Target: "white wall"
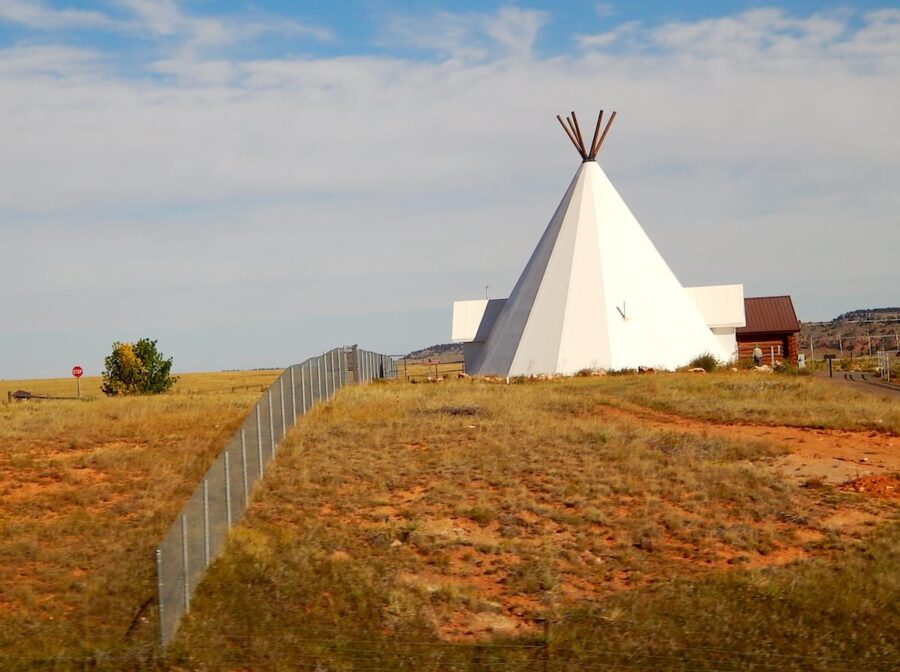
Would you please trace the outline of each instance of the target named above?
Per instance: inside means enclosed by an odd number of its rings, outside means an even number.
[[[451,338],[452,342],[469,342],[474,340],[488,303],[488,299],[455,301],[453,307]]]

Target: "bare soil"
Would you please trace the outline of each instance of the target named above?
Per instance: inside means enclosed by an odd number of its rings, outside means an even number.
[[[717,423],[674,415],[640,407],[628,408],[603,406],[596,412],[637,419],[656,428],[692,433],[764,440],[784,446],[791,452],[777,459],[773,466],[784,477],[796,483],[804,483],[814,480],[835,484],[841,484],[864,477],[891,474],[900,471],[900,437],[879,432],[814,429],[743,423]]]

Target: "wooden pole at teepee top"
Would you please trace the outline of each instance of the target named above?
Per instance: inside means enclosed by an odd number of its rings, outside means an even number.
[[[584,161],[595,160],[617,114],[614,110],[610,116],[602,133],[600,132],[603,121],[604,111],[600,110],[596,124],[591,144],[586,146],[575,111],[564,119],[559,115],[555,115],[557,119],[568,137]]]
[[[572,118],[577,137],[578,137],[580,147],[583,158],[587,159],[587,153],[584,142],[577,119],[577,117],[574,110],[571,113]]]
[[[575,140],[576,146],[580,155],[584,158],[584,152],[581,141],[579,139],[574,123],[571,118],[567,115],[566,120],[567,125],[572,136]]]
[[[578,145],[577,141],[568,128],[563,120],[559,114],[556,118],[557,118],[560,124],[563,128],[566,134],[569,138],[573,145],[580,154],[581,150]]]
[[[598,147],[598,138],[601,125],[602,124],[603,110],[600,110],[597,121],[591,145],[591,151],[588,157],[592,160],[596,158]]]
[[[616,116],[616,112],[613,111],[609,119],[601,137],[598,143],[597,152],[599,152],[600,147],[601,147],[608,132],[612,123]]]

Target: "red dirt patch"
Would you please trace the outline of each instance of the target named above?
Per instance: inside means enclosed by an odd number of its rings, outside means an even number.
[[[851,492],[866,493],[875,496],[890,499],[900,499],[900,478],[895,476],[879,475],[872,475],[855,479],[845,483],[840,486],[840,490]]]
[[[710,434],[767,441],[788,448],[791,453],[775,460],[776,467],[781,469],[784,476],[796,484],[815,479],[823,482],[842,483],[850,479],[882,475],[900,471],[900,436],[864,431],[829,430],[743,423],[718,423],[642,408],[628,408],[601,406],[595,412],[609,416],[637,419],[646,426],[694,434]]]

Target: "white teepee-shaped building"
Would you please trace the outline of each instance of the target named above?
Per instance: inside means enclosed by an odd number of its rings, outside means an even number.
[[[686,292],[595,160],[609,126],[598,141],[599,118],[590,151],[586,151],[574,114],[569,126],[562,125],[584,160],[508,299],[504,300],[455,302],[454,308],[454,340],[465,341],[466,370],[472,374],[509,376],[560,373],[571,374],[582,369],[659,368],[676,368],[707,352],[724,361],[732,358],[728,340],[714,334],[710,325],[714,322],[720,330],[724,320],[711,320],[694,296]],[[743,299],[741,286],[733,286],[715,312],[735,315],[731,322],[740,326],[743,320]]]

